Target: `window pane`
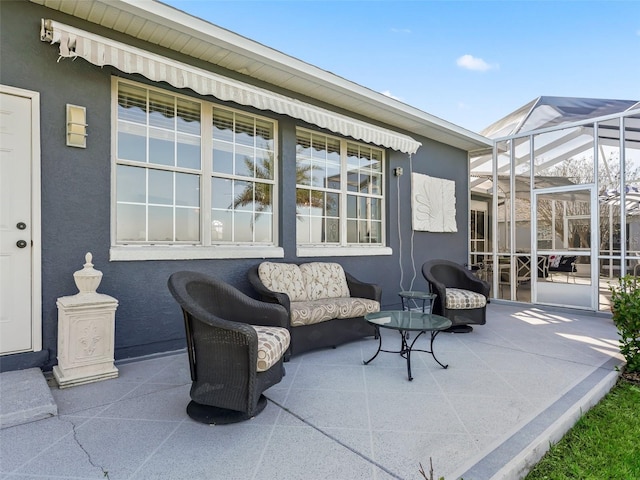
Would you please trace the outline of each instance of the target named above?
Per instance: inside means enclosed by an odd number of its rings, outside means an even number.
[[[355,145],[349,143],[347,146],[347,164],[350,169],[359,167],[359,148]]]
[[[271,184],[261,183],[255,182],[255,192],[256,210],[260,212],[272,212],[273,194],[273,188]]]
[[[311,134],[307,132],[297,132],[297,144],[296,151],[298,157],[311,158]]]
[[[256,119],[256,147],[267,150],[273,151],[274,147],[274,126],[272,122],[269,122],[258,119]]]
[[[359,227],[358,237],[359,239],[359,243],[369,243],[371,238],[371,234],[370,223],[366,221],[359,221],[358,227]]]
[[[200,137],[197,137],[185,135],[178,135],[177,140],[178,140],[177,149],[177,166],[184,168],[201,169],[201,152]]]
[[[352,195],[348,195],[347,198],[347,218],[357,218],[357,197]]]
[[[213,138],[217,140],[222,140],[232,142],[233,140],[233,113],[222,109],[214,108],[213,115]]]
[[[326,184],[322,186],[324,186],[327,188],[336,189],[340,189],[341,184],[340,177],[340,165],[338,164],[329,163],[327,166],[326,179]]]
[[[340,195],[336,193],[327,193],[326,196],[325,206],[326,210],[326,215],[335,217],[339,217],[339,203]]]
[[[361,147],[360,149],[360,153],[359,164],[360,168],[369,169],[370,169],[371,163],[372,163],[371,158],[371,149],[368,147]]]
[[[382,222],[378,221],[374,222],[370,222],[370,242],[373,243],[381,243],[382,241]]]
[[[381,181],[381,174],[373,174],[371,177],[371,186],[370,186],[372,195],[373,194],[380,195],[382,194]]]
[[[128,85],[120,85],[118,93],[118,119],[141,124],[146,125],[147,121],[147,100],[146,102],[147,93],[146,89]]]
[[[381,220],[382,218],[382,207],[381,209],[382,200],[380,199],[375,199],[371,198],[369,203],[370,207],[370,214],[368,218],[374,220]]]
[[[327,138],[327,160],[335,164],[340,164],[340,141],[336,139]]]
[[[173,235],[173,207],[167,207],[149,206],[148,209],[148,241],[170,242],[174,240]]]
[[[176,208],[176,241],[189,241],[198,242],[200,238],[200,208]]]
[[[326,167],[324,163],[314,162],[312,170],[312,186],[325,187],[327,175],[326,171]]]
[[[340,239],[339,219],[332,218],[328,218],[326,221],[326,241],[332,243],[339,243]]]
[[[362,219],[363,218],[370,218],[370,204],[369,200],[371,200],[367,197],[359,197],[359,202],[358,200],[359,205],[358,218]]]
[[[145,220],[146,214],[146,207],[143,205],[138,205],[118,204],[116,212],[117,216],[116,236],[118,242],[135,241],[146,241],[146,224]]]
[[[201,107],[199,103],[179,98],[177,101],[177,130],[181,132],[188,133],[198,136],[201,136]]]
[[[118,165],[116,169],[116,184],[117,192],[116,194],[117,202],[131,202],[142,203],[146,202],[146,169],[140,168]]]
[[[176,189],[176,199],[175,201],[176,205],[184,206],[199,207],[200,203],[200,197],[199,176],[195,175],[176,173],[175,175]]]
[[[371,193],[370,185],[371,183],[371,176],[365,173],[361,173],[360,176],[360,192],[363,193]]]
[[[358,169],[354,167],[352,169],[351,166],[347,173],[347,190],[353,192],[359,192],[359,173]]]
[[[251,117],[239,114],[235,114],[235,142],[243,145],[254,146],[254,121],[253,117]]]
[[[173,172],[154,170],[149,170],[149,175],[148,179],[149,187],[149,193],[148,202],[151,204],[173,205],[173,200],[174,196],[173,189]]]
[[[212,229],[211,238],[213,242],[230,242],[232,239],[233,228],[232,230],[233,218],[232,213],[228,211],[214,210],[212,213]]]
[[[376,172],[381,172],[382,170],[382,152],[378,150],[372,150],[371,165],[370,165],[372,170]]]
[[[296,229],[296,239],[297,243],[302,244],[306,244],[310,243],[311,239],[310,234],[310,223],[308,218],[297,214]]]
[[[162,127],[173,130],[175,127],[175,96],[169,95],[155,91],[149,91],[149,125],[158,127]]]
[[[234,214],[234,235],[233,242],[249,242],[253,241],[253,227],[254,217],[253,213],[249,212],[237,212],[237,210]]]
[[[253,177],[254,175],[254,164],[253,149],[245,147],[240,146],[236,147],[235,160],[235,175]]]
[[[296,199],[297,213],[305,216],[310,214],[311,198],[311,192],[306,189],[296,189]]]
[[[309,218],[310,223],[311,235],[311,243],[319,244],[324,242],[324,219],[321,217],[316,217],[314,216]]]
[[[271,242],[273,237],[272,236],[272,229],[273,215],[270,213],[260,213],[256,214],[255,223],[255,242]]]
[[[312,135],[311,143],[312,143],[311,155],[314,160],[325,162],[327,154],[326,147],[327,138],[323,136],[317,135]]]
[[[235,210],[253,211],[254,197],[254,192],[253,183],[249,182],[239,181],[234,181],[234,197],[233,204]]]
[[[212,168],[214,172],[218,173],[233,174],[233,145],[231,144],[214,140],[213,145],[213,163]]]
[[[268,152],[264,150],[256,150],[256,178],[269,179],[274,179],[274,161],[273,163],[274,156],[273,152]]]
[[[149,163],[171,166],[175,166],[175,154],[174,150],[175,146],[175,142],[174,133],[159,129],[149,128]]]
[[[358,241],[358,222],[355,220],[348,220],[347,223],[347,242],[350,243],[357,243]]]
[[[299,159],[297,163],[296,170],[296,175],[297,179],[296,183],[299,185],[311,185],[311,173],[312,169],[311,162],[308,160],[303,159]]]
[[[122,123],[119,123],[118,128],[118,159],[135,161],[146,162],[146,127]]]
[[[232,180],[217,178],[212,178],[212,208],[227,210],[233,205],[232,184]]]

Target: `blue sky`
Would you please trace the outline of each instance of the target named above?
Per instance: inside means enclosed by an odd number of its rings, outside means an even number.
[[[323,0],[273,1],[163,0],[167,4],[376,91],[384,93],[429,113],[473,131],[478,131],[540,95],[640,100],[640,1],[459,1]]]

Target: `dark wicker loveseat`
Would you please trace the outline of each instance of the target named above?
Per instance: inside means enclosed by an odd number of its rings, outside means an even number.
[[[422,271],[432,293],[437,294],[432,310],[434,314],[445,316],[451,320],[452,325],[447,331],[460,333],[472,331],[471,324],[486,324],[486,306],[490,291],[490,285],[472,274],[468,269],[452,261],[442,259],[428,261],[423,264]]]
[[[378,285],[361,282],[345,271],[338,263],[318,262],[298,264],[264,262],[251,268],[248,273],[248,279],[263,301],[282,305],[289,314],[287,327],[291,336],[290,351],[285,358],[318,348],[334,347],[347,342],[376,334],[375,328],[364,320],[364,314],[380,310],[381,289]],[[319,278],[329,269],[332,280]]]
[[[253,417],[264,409],[267,402],[262,392],[280,381],[284,375],[283,356],[289,345],[288,316],[283,307],[258,301],[245,295],[230,285],[201,273],[184,271],[171,274],[168,283],[169,290],[182,308],[184,319],[192,385],[190,395],[192,400],[187,407],[187,412],[192,419],[205,423],[212,424],[234,423]]]

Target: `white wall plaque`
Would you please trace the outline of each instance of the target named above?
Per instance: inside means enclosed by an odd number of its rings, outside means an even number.
[[[418,231],[441,232],[457,232],[456,213],[455,181],[437,178],[417,173],[412,173],[411,181],[412,187],[412,225],[414,230]]]

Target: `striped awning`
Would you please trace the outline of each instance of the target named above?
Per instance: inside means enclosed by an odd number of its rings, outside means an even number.
[[[153,81],[164,81],[177,88],[188,88],[202,95],[211,95],[218,99],[286,115],[358,140],[410,154],[415,153],[422,144],[409,136],[343,115],[279,94],[159,55],[48,19],[42,19],[40,36],[42,41],[58,43],[60,58],[73,58],[80,57],[97,66],[111,65],[122,72],[140,74]]]

